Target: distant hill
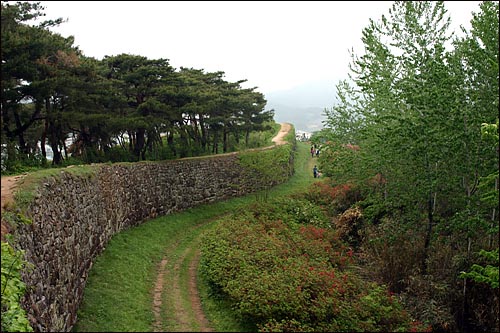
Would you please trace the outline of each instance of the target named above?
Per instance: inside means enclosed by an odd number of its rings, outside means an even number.
[[[322,114],[324,109],[317,107],[295,107],[287,105],[277,104],[272,104],[268,103],[268,107],[266,109],[275,109],[275,121],[280,123],[285,121],[294,125],[296,130],[300,130],[311,133],[322,129],[323,127],[322,121],[326,118]]]
[[[275,109],[275,121],[280,122],[288,122],[294,124],[296,130],[300,130],[310,132],[321,130],[323,127],[322,121],[326,119],[323,113],[326,108],[331,108],[335,99],[335,88],[334,83],[325,81],[317,81],[298,86],[288,90],[266,93],[265,96],[268,102],[266,106],[266,110]]]

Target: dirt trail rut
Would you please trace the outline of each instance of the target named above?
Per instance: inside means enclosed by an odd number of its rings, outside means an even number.
[[[200,252],[198,246],[201,235],[188,243],[180,256],[172,263],[165,256],[158,266],[158,272],[156,282],[154,287],[153,304],[153,309],[155,320],[153,327],[155,332],[167,331],[172,332],[214,332],[203,311],[202,306],[197,287],[197,269],[200,257]],[[291,125],[287,123],[282,123],[280,132],[271,140],[277,145],[285,144],[284,138],[291,129]],[[175,250],[184,245],[178,241],[166,248],[166,253],[173,253]],[[188,267],[188,281],[181,281],[181,267]],[[187,288],[187,296],[185,296],[185,288]]]
[[[202,310],[202,306],[197,287],[197,269],[200,257],[200,253],[197,247],[199,238],[197,238],[189,243],[180,257],[174,262],[169,262],[166,256],[158,265],[158,272],[153,294],[152,307],[155,319],[153,326],[154,332],[162,332],[166,331],[173,332],[214,332],[211,327]],[[2,212],[13,200],[13,194],[18,182],[26,175],[17,175],[1,177],[1,208]],[[285,144],[284,138],[291,129],[291,124],[282,122],[280,132],[271,140],[277,145]],[[185,260],[189,260],[186,267],[188,267],[188,281],[181,281],[181,268]],[[182,244],[178,240],[166,249],[166,253],[175,251]],[[9,232],[7,224],[2,221],[1,227],[2,239],[4,234]],[[186,285],[189,302],[185,302],[184,291]],[[169,318],[165,312],[170,313],[172,318]],[[194,323],[190,322],[193,317],[196,322]],[[165,311],[166,306],[172,307]]]

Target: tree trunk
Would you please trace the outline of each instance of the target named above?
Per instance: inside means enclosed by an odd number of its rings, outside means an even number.
[[[143,157],[141,153],[143,148],[145,144],[145,130],[144,128],[140,128],[139,130],[138,128],[135,134],[137,136],[135,137],[134,154],[138,160],[140,160],[142,156]]]
[[[429,249],[432,232],[433,224],[433,213],[434,207],[433,200],[432,183],[432,179],[430,166],[429,159],[426,152],[425,157],[425,163],[427,171],[427,180],[429,188],[428,191],[427,209],[428,221],[427,230],[425,235],[424,248],[422,262],[422,275],[426,275],[428,267],[427,266],[428,253]]]
[[[249,148],[248,147],[249,143],[249,139],[250,131],[248,128],[245,133],[245,147]]]
[[[181,126],[179,129],[179,131],[181,144],[182,148],[180,151],[180,156],[181,158],[188,157],[189,155],[190,148],[189,145],[188,136],[185,131]]]
[[[495,206],[492,210],[491,223],[490,228],[493,229],[496,221],[496,209]],[[493,235],[491,234],[489,235],[488,248],[490,250],[492,250],[493,246]],[[498,191],[498,184],[499,180],[497,177],[495,180],[495,191]]]
[[[205,152],[207,150],[207,146],[209,146],[208,131],[206,127],[205,126],[204,120],[200,115],[199,125],[200,123],[201,137],[201,144],[202,150]]]
[[[167,137],[167,143],[171,150],[173,154],[173,156],[177,156],[177,154],[174,142],[173,130],[172,130],[168,132]]]
[[[19,149],[24,155],[28,155],[28,151],[24,137],[24,130],[22,130],[22,123],[21,123],[19,115],[16,109],[14,109],[13,114],[14,112],[14,117],[18,134],[17,133],[18,139]]]
[[[58,127],[54,118],[53,110],[51,102],[49,97],[45,99],[45,105],[47,116],[46,125],[48,137],[49,144],[51,147],[53,152],[53,156],[52,165],[60,165],[62,161],[62,154],[60,153],[58,145],[59,141],[58,134],[59,134]]]
[[[228,132],[224,127],[223,132],[223,153],[227,153],[228,149]]]
[[[218,131],[214,131],[214,137],[213,141],[212,154],[217,154],[218,152]]]
[[[52,164],[55,165],[60,165],[62,162],[62,155],[60,151],[59,150],[58,140],[55,126],[53,123],[49,123],[49,145],[51,146],[53,153],[53,157]]]
[[[48,122],[49,121],[45,120],[44,129],[42,133],[40,146],[42,155],[46,161],[46,149],[45,147],[46,143],[46,139],[48,127]]]

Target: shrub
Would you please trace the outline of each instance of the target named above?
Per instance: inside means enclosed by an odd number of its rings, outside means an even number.
[[[121,146],[113,146],[106,151],[106,160],[109,161],[113,163],[118,162],[133,162],[137,160],[137,158],[130,150],[122,148]]]
[[[272,220],[265,211],[258,210],[235,214],[224,218],[212,231],[207,233],[202,242],[201,270],[205,277],[222,295],[226,295],[242,318],[254,323],[262,331],[404,331],[410,328],[410,318],[397,302],[387,291],[385,287],[366,283],[350,270],[353,255],[353,251],[340,241],[334,230],[322,228],[312,225],[301,225],[296,230],[279,220]]]
[[[331,223],[329,218],[321,208],[304,198],[298,197],[279,197],[268,202],[256,202],[249,211],[254,212],[254,217],[262,216],[265,215],[268,219],[279,220],[293,228],[297,228],[297,224],[308,224],[324,228],[332,228]]]
[[[278,146],[271,150],[245,151],[242,152],[238,155],[239,163],[243,168],[245,173],[247,174],[247,178],[253,182],[256,187],[264,189],[264,193],[262,201],[267,201],[270,188],[275,185],[285,182],[294,173],[293,164],[291,160],[293,157],[293,146],[288,144]],[[256,185],[254,180],[258,180]]]
[[[484,283],[488,284],[492,288],[499,288],[499,271],[498,267],[499,263],[499,248],[493,251],[480,250],[479,255],[486,259],[490,261],[486,265],[474,264],[471,267],[470,271],[461,273],[460,277],[465,278],[470,278],[478,283]]]
[[[20,273],[26,262],[22,259],[24,254],[22,251],[15,251],[7,242],[1,242],[1,317],[1,328],[2,332],[32,332],[33,330],[28,321],[25,311],[20,305],[20,301],[24,294],[26,285],[21,281]]]
[[[325,182],[316,182],[309,189],[305,195],[306,198],[312,202],[325,208],[330,215],[334,216],[343,212],[360,200],[361,196],[359,189],[355,186],[351,184],[345,184],[334,186],[333,187]]]
[[[375,279],[383,282],[389,286],[390,290],[397,292],[404,291],[406,287],[405,280],[416,273],[416,269],[421,266],[423,258],[423,246],[424,238],[420,233],[409,228],[407,224],[393,218],[385,218],[381,220],[379,225],[366,225],[363,232],[363,241],[360,249],[370,266],[369,270]]]

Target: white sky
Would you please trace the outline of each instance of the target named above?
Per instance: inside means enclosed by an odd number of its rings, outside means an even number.
[[[377,21],[392,5],[391,1],[188,1],[40,1],[45,8],[46,19],[63,18],[69,20],[53,30],[66,37],[73,34],[76,44],[86,55],[100,59],[104,56],[125,53],[145,56],[151,59],[166,58],[174,68],[191,67],[209,72],[224,71],[226,81],[248,80],[243,87],[257,87],[263,93],[289,89],[310,82],[329,81],[333,84],[347,77],[350,58],[348,50],[354,48],[356,55],[362,52],[361,33],[371,18]],[[471,11],[479,12],[479,1],[444,1],[454,28],[460,25],[470,28]]]

